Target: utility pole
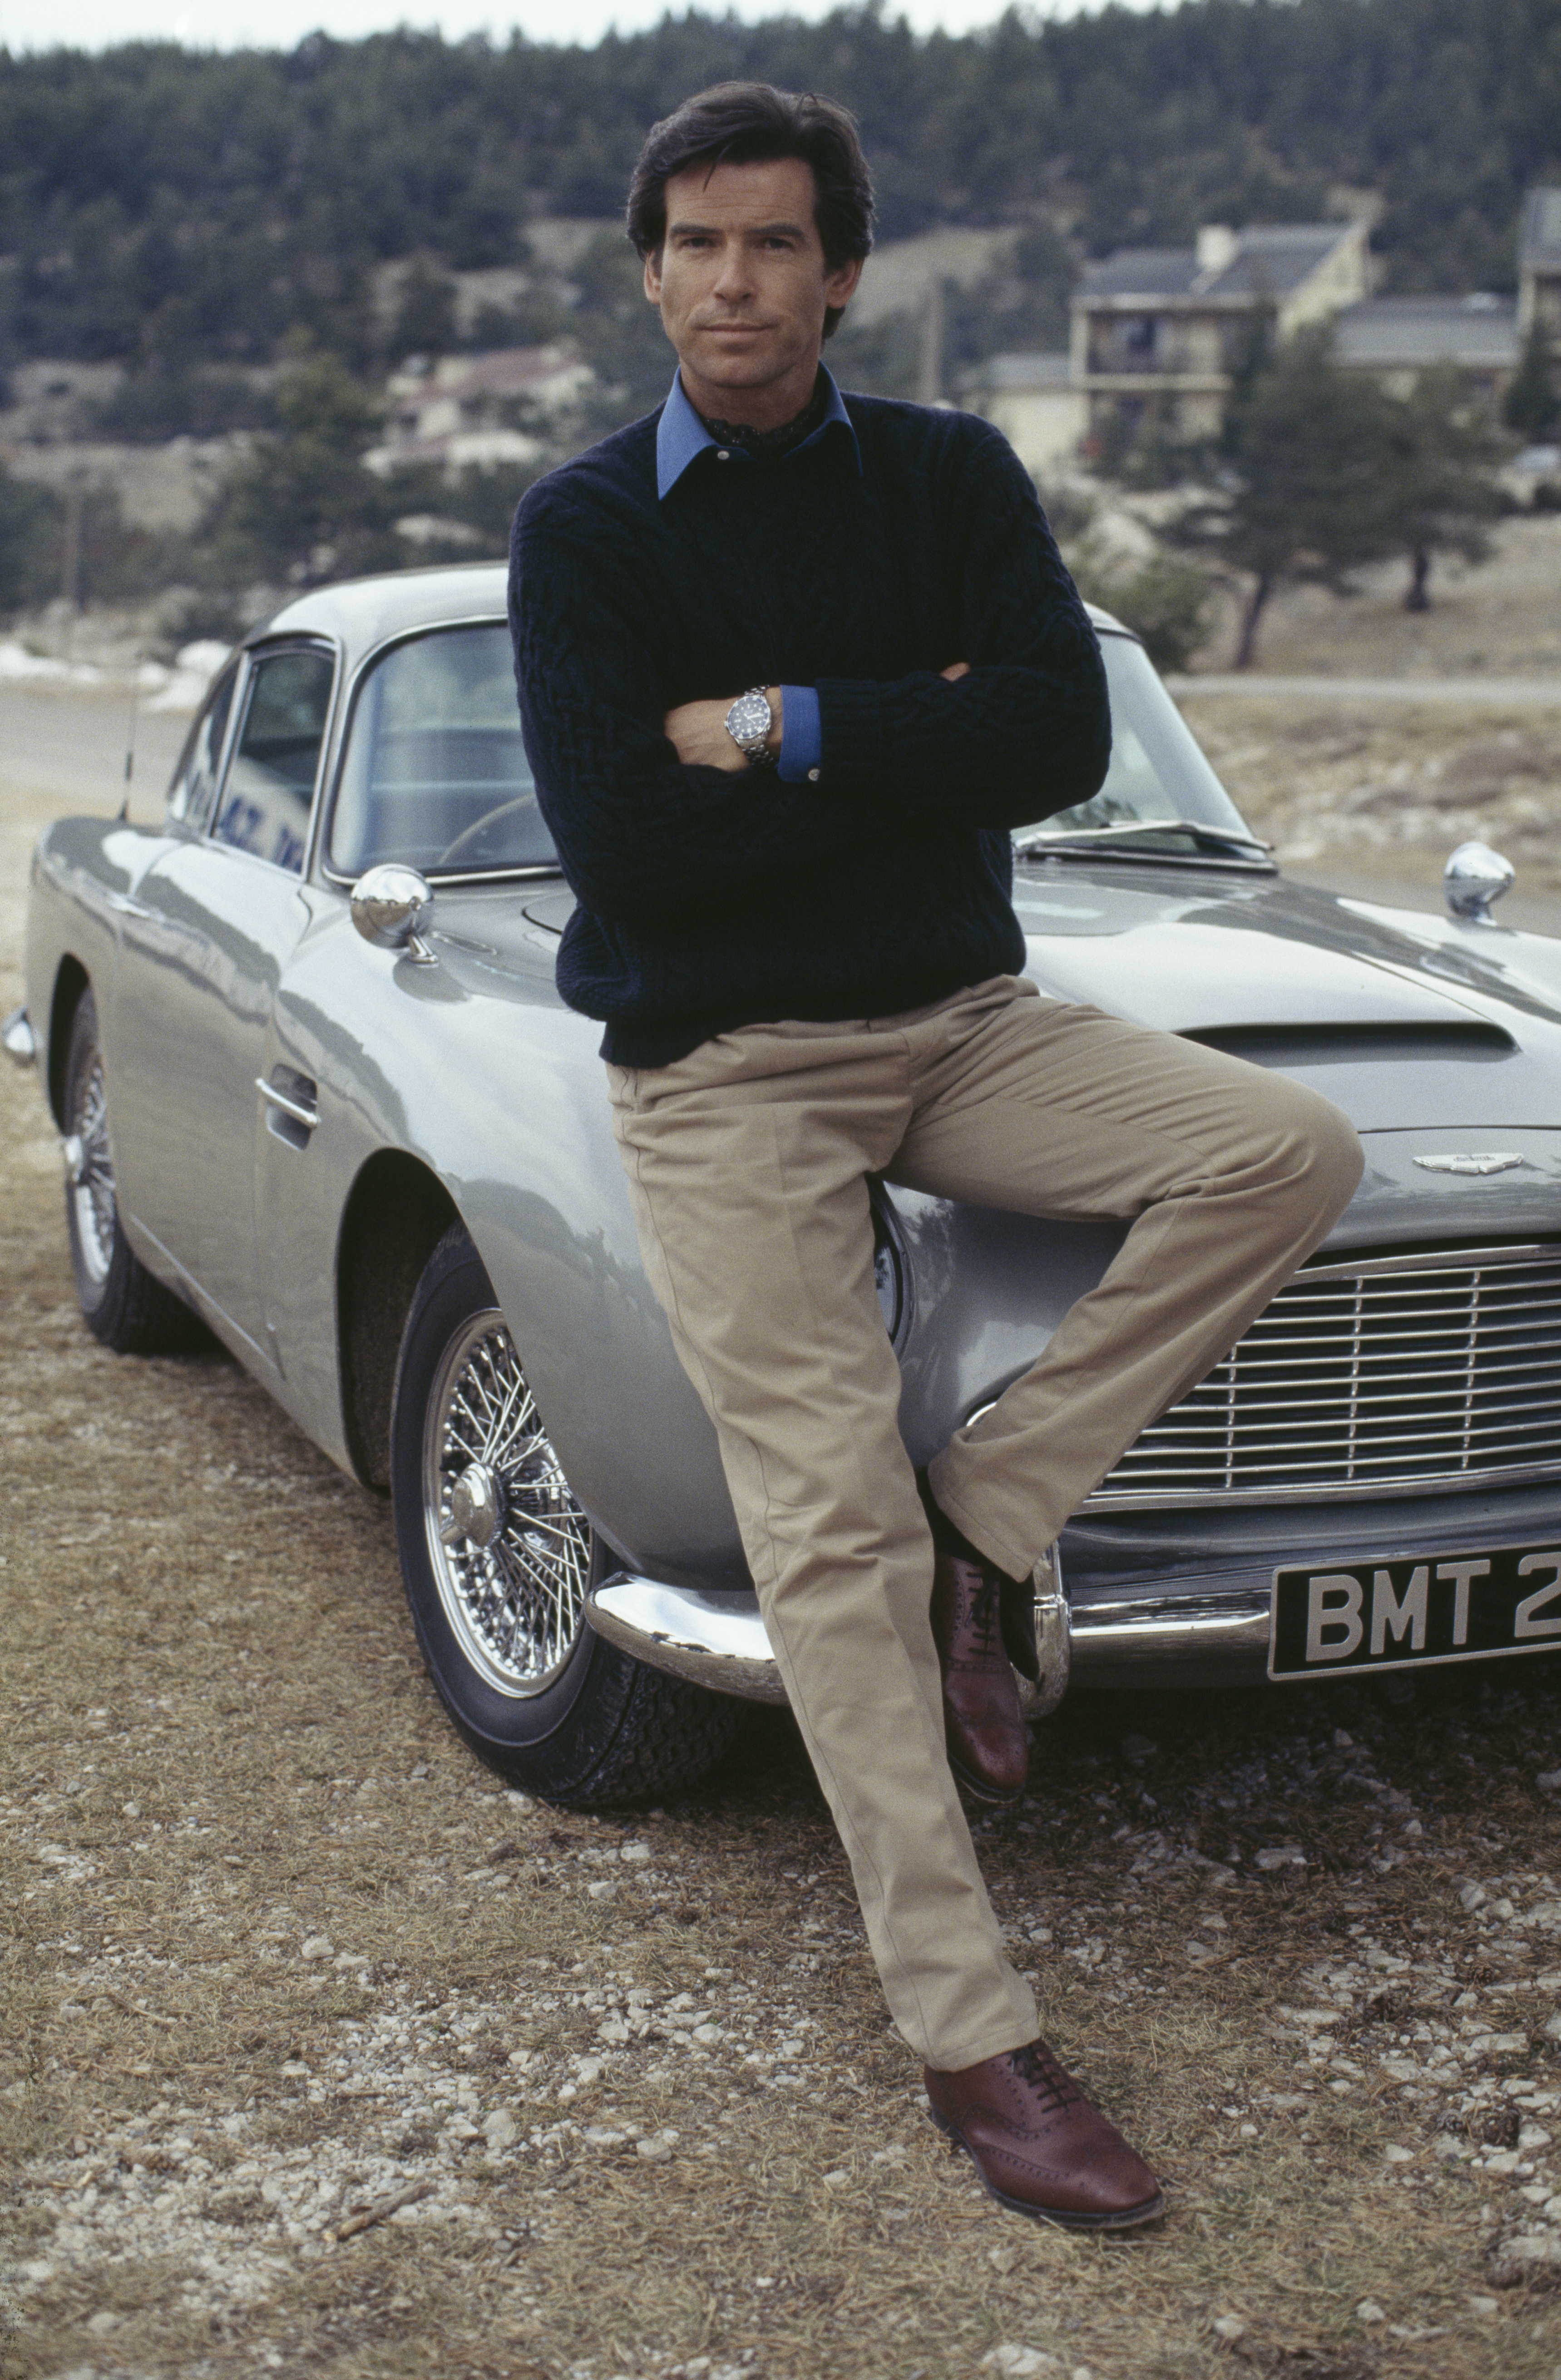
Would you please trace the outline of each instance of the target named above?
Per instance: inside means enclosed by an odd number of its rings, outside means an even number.
[[[74,477],[67,482],[61,590],[63,599],[73,614],[82,611],[83,516],[85,490],[80,478]]]
[[[945,333],[945,288],[942,277],[935,273],[928,278],[923,319],[917,395],[920,403],[930,406],[939,403],[943,395]]]

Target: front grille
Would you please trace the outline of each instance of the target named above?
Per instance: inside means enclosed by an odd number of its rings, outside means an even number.
[[[1561,1473],[1561,1245],[1535,1245],[1310,1263],[1278,1293],[1230,1354],[1202,1384],[1141,1435],[1089,1500],[1092,1509],[1149,1504],[1170,1507],[1245,1499],[1285,1501],[1397,1495],[1457,1486],[1488,1486]]]

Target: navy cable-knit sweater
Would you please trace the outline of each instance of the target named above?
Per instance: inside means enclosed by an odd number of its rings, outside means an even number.
[[[1011,906],[1009,831],[1086,799],[1103,782],[1110,749],[1109,712],[1099,648],[1025,472],[998,431],[974,417],[852,395],[845,401],[861,446],[860,473],[843,425],[781,462],[721,461],[708,450],[658,500],[653,414],[538,480],[521,503],[512,545],[510,600],[524,735],[543,810],[577,902],[558,957],[558,987],[568,1004],[606,1022],[602,1055],[630,1068],[665,1065],[717,1033],[751,1022],[893,1014],[1023,964],[1024,942]],[[661,725],[671,707],[770,684],[817,685],[822,747],[817,783],[783,783],[769,768],[730,772],[680,761]],[[938,673],[962,660],[971,674],[950,684]]]

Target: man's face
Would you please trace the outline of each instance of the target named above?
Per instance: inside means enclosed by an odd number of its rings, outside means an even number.
[[[821,351],[826,308],[844,306],[861,275],[858,261],[829,268],[815,221],[816,189],[812,167],[801,158],[691,167],[669,179],[665,191],[667,226],[663,246],[645,262],[645,288],[678,353],[686,394],[700,411],[759,427],[778,426],[800,411],[811,394]]]

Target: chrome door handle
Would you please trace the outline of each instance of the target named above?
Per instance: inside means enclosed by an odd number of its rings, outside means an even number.
[[[255,1077],[255,1086],[264,1102],[280,1111],[301,1126],[311,1132],[320,1122],[318,1110],[283,1091],[263,1077]]]

